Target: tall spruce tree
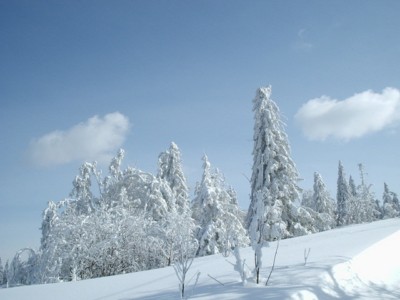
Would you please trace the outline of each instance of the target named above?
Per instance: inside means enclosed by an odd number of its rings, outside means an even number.
[[[253,168],[252,168],[250,204],[246,220],[246,224],[249,231],[251,243],[255,253],[255,271],[258,284],[259,278],[259,271],[261,267],[261,248],[266,245],[268,240],[287,237],[293,235],[297,222],[292,205],[294,200],[299,197],[298,173],[290,154],[290,149],[287,135],[285,131],[278,106],[271,100],[271,86],[259,88],[253,101],[253,109],[255,122],[254,129]]]
[[[348,202],[350,196],[349,189],[345,176],[344,169],[342,164],[340,160],[339,163],[338,168],[337,191],[337,225],[339,226],[346,225],[348,222],[347,206]]]

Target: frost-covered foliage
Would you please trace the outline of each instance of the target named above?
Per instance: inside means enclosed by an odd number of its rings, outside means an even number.
[[[193,239],[193,231],[182,222],[180,229],[180,234],[176,236],[176,257],[175,262],[173,266],[176,275],[179,281],[179,288],[181,299],[185,299],[185,290],[187,282],[187,274],[192,264],[195,257],[196,252],[198,248],[198,244],[196,239]],[[178,218],[181,215],[177,215]],[[198,277],[200,274],[198,272]]]
[[[384,190],[382,198],[383,202],[383,218],[390,218],[399,217],[400,215],[400,206],[398,197],[396,193],[390,191],[388,186],[385,182],[384,185]]]
[[[255,122],[253,138],[254,142],[253,153],[253,166],[252,170],[250,204],[246,220],[246,225],[249,231],[251,243],[256,255],[256,277],[258,278],[261,261],[261,247],[269,240],[294,236],[299,231],[303,231],[297,219],[296,210],[293,206],[293,201],[298,198],[300,189],[297,185],[298,173],[290,154],[290,147],[278,107],[271,99],[271,86],[259,88],[253,101],[253,109]]]
[[[41,229],[42,233],[40,249],[36,252],[30,249],[25,249],[17,253],[10,266],[9,285],[56,282],[92,278],[161,267],[173,263],[178,257],[180,249],[179,239],[184,239],[188,243],[196,243],[193,232],[194,226],[189,205],[184,210],[182,204],[187,200],[187,189],[183,172],[179,173],[181,188],[176,188],[176,181],[168,180],[162,176],[156,176],[131,167],[122,170],[121,166],[124,156],[124,151],[120,150],[110,163],[108,175],[103,178],[95,163],[84,163],[73,182],[73,187],[70,197],[58,202],[49,202],[48,207],[44,210]],[[174,170],[181,169],[181,165],[171,165]],[[174,143],[171,152],[178,149]],[[181,162],[178,158],[173,164]],[[175,151],[174,157],[179,157]]]
[[[244,246],[248,245],[248,240],[246,231],[243,226],[237,202],[236,195],[233,189],[226,185],[223,175],[217,170],[212,169],[209,161],[206,155],[203,158],[203,174],[202,179],[195,192],[195,197],[192,204],[193,216],[198,227],[196,236],[200,245],[196,254],[200,256],[219,253],[228,253],[236,246]]]

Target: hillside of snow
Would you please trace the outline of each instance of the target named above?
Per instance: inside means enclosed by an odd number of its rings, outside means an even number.
[[[192,278],[187,287],[187,296],[191,299],[400,299],[400,218],[366,224],[349,226],[311,235],[281,241],[279,247],[274,271],[267,287],[249,282],[244,286],[240,281],[240,277],[233,267],[235,260],[233,255],[226,258],[221,255],[216,255],[194,259],[188,278]],[[178,282],[173,267],[83,281],[0,289],[0,300],[38,300],[55,299],[59,300],[82,299],[88,300],[179,299]],[[262,274],[264,282],[270,271],[276,246],[276,241],[263,250],[263,265]],[[243,248],[240,252],[246,263],[251,269],[254,258],[251,248]],[[305,266],[304,253],[310,249],[308,260]],[[197,285],[194,286],[199,273]]]

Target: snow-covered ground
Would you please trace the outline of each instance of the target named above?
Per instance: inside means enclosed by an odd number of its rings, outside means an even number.
[[[216,255],[195,259],[188,277],[193,277],[187,288],[187,295],[192,299],[395,299],[400,299],[400,219],[390,219],[368,224],[356,225],[311,235],[281,241],[274,271],[267,287],[249,282],[244,287],[240,280],[239,274],[233,270],[234,257],[230,256],[226,258],[221,255]],[[179,299],[178,282],[172,267],[161,269],[83,281],[0,289],[0,300],[36,300],[55,299],[60,300],[81,299],[90,300]],[[262,275],[264,279],[268,276],[276,246],[276,241],[263,251],[264,264]],[[253,262],[253,253],[249,247],[241,250],[242,257],[251,268]],[[304,251],[311,249],[306,266],[304,262]],[[193,289],[198,271],[200,275],[197,284]]]

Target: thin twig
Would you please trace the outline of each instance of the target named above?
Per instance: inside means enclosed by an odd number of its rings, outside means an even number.
[[[306,266],[307,262],[310,252],[311,248],[308,248],[308,252],[306,248],[305,247],[304,252],[304,257],[305,263],[304,261],[304,266]]]
[[[217,282],[221,285],[224,286],[224,284],[212,276],[208,274],[207,273],[208,276]]]
[[[278,239],[277,244],[276,250],[274,256],[273,264],[271,268],[270,272],[265,285],[267,286],[273,271],[274,270],[276,258],[279,246],[280,239]]]

